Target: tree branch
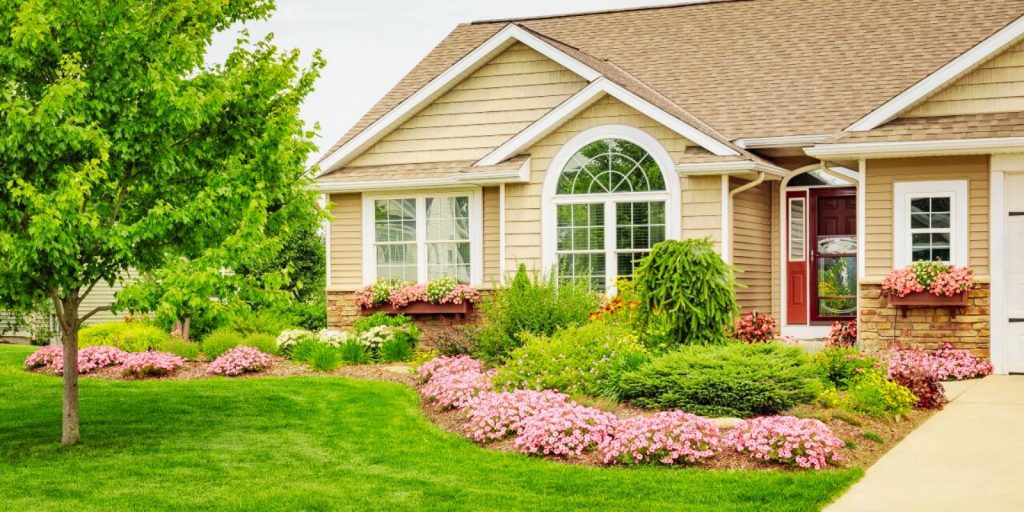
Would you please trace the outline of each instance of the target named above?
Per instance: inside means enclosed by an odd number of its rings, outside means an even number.
[[[95,308],[91,311],[78,319],[79,323],[83,323],[96,314],[103,311],[110,311],[111,307],[108,305],[104,306],[99,306]]]

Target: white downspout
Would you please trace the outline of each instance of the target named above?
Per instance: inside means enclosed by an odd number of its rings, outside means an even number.
[[[727,245],[723,244],[727,249],[723,251],[728,253],[724,256],[727,263],[732,263],[732,255],[731,253],[733,245],[731,239],[733,230],[731,225],[732,217],[732,205],[734,198],[738,194],[756,187],[762,184],[766,178],[766,172],[760,171],[756,179],[730,191],[727,198],[727,203],[724,208],[727,217],[723,223],[729,229],[723,234],[723,238],[728,236],[730,239]]]

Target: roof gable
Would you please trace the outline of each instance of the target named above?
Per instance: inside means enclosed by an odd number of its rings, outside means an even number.
[[[1024,111],[1024,40],[1004,51],[931,96],[927,100],[903,113],[900,118],[908,118],[966,115]]]
[[[585,87],[586,80],[535,50],[521,43],[515,43],[404,122],[354,159],[348,166],[356,167],[412,163],[477,160],[518,133],[549,111]]]
[[[589,81],[598,78],[599,73],[564,54],[533,34],[514,25],[508,25],[474,48],[448,68],[440,71],[435,77],[352,137],[348,137],[330,150],[320,163],[324,173],[347,164],[398,126],[423,109],[488,62],[517,42],[523,43]]]

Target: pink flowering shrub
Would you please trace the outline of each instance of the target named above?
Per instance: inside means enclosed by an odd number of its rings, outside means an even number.
[[[572,402],[563,405],[544,408],[527,418],[521,423],[518,434],[514,440],[514,447],[521,453],[551,455],[563,457],[579,456],[585,452],[595,449],[603,443],[607,442],[608,438],[616,429],[617,419],[615,415],[592,408],[578,405]]]
[[[78,369],[79,373],[84,374],[90,373],[98,369],[122,364],[128,353],[114,347],[104,346],[89,346],[81,349],[78,354]],[[58,373],[63,373],[63,361],[61,357],[59,368],[56,360],[54,365],[55,369]]]
[[[970,268],[950,265],[940,262],[916,262],[907,267],[894,270],[885,277],[882,282],[882,289],[884,293],[898,297],[904,297],[912,293],[927,291],[935,296],[954,296],[969,291],[975,287],[973,272]]]
[[[485,365],[480,361],[464,355],[455,357],[440,357],[430,360],[419,367],[417,371],[417,377],[424,383],[428,381],[435,375],[448,375],[458,373],[473,372],[482,373]]]
[[[62,366],[62,353],[63,347],[58,345],[48,345],[38,349],[25,360],[24,365],[24,369],[32,369],[44,367],[52,367],[54,363],[55,359],[60,360]]]
[[[458,284],[440,300],[440,304],[461,304],[466,302],[471,303],[477,303],[481,301],[481,296],[478,290],[470,286],[462,284]]]
[[[222,355],[209,364],[207,371],[213,374],[228,376],[237,376],[249,372],[257,372],[263,370],[273,361],[271,356],[255,348],[246,346],[237,346]]]
[[[402,308],[413,302],[427,302],[427,286],[423,284],[414,284],[401,287],[390,292],[389,301],[394,308]]]
[[[742,422],[728,432],[725,440],[727,445],[738,452],[745,453],[754,459],[787,464],[806,469],[811,468],[819,470],[843,460],[839,451],[846,444],[834,435],[827,425],[816,419],[803,419],[790,416],[770,416],[750,419]]]
[[[904,297],[911,293],[924,291],[925,287],[918,282],[912,270],[908,267],[894,270],[884,277],[881,285],[883,292],[900,297]]]
[[[484,372],[476,371],[470,371],[450,373],[435,373],[426,384],[420,387],[420,394],[435,406],[444,409],[455,408],[459,409],[469,406],[477,396],[494,388],[494,378],[496,374],[496,370],[489,370]]]
[[[168,375],[181,367],[187,361],[183,358],[166,352],[148,351],[147,352],[131,353],[127,353],[122,362],[121,369],[126,376],[140,377],[153,376],[163,376]]]
[[[80,374],[87,374],[102,368],[118,365],[122,363],[127,353],[115,347],[103,346],[89,346],[79,350],[78,357],[78,370]],[[40,348],[25,361],[25,369],[31,369],[44,367],[52,370],[58,374],[62,374],[64,369],[63,352],[63,346],[50,346]]]
[[[941,361],[941,370],[940,377],[944,380],[959,380],[982,377],[992,374],[993,370],[991,362],[987,359],[975,356],[966,350],[954,349],[951,344],[946,343],[941,349],[934,352],[931,356]]]
[[[411,284],[390,280],[380,281],[356,292],[353,299],[356,306],[361,309],[367,309],[385,304],[389,304],[396,308],[403,308],[414,302],[425,302],[435,304],[449,304],[476,303],[480,302],[481,298],[479,291],[469,285],[459,284],[454,280],[449,278],[443,278],[423,284]]]
[[[890,373],[899,372],[909,367],[923,368],[938,380],[958,380],[981,377],[992,374],[993,369],[991,363],[986,359],[975,356],[966,350],[955,349],[948,343],[940,349],[932,353],[917,349],[900,349],[892,351],[889,355],[888,362]]]
[[[471,437],[478,442],[486,442],[501,439],[519,433],[524,421],[543,410],[554,407],[563,407],[569,404],[568,395],[549,390],[544,391],[516,390],[516,391],[496,393],[482,393],[469,407],[467,429]]]
[[[610,435],[599,445],[598,449],[605,463],[616,462],[626,464],[657,463],[669,465],[676,464],[694,464],[714,456],[719,449],[720,435],[718,427],[709,419],[680,411],[665,411],[650,417],[639,417],[619,421]]]
[[[928,286],[928,290],[933,294],[939,296],[954,296],[970,290],[974,288],[974,280],[973,271],[966,267],[950,266],[946,272],[938,274]]]

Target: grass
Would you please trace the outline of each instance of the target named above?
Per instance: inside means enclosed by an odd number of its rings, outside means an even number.
[[[26,372],[20,368],[31,347],[0,346],[0,502],[5,510],[354,510],[480,511],[643,510],[819,510],[862,475],[862,470],[811,472],[712,472],[694,469],[580,467],[481,449],[467,440],[438,429],[421,414],[414,391],[396,384],[322,377],[119,382],[84,379],[81,383],[82,444],[68,448],[60,446],[60,379]]]

